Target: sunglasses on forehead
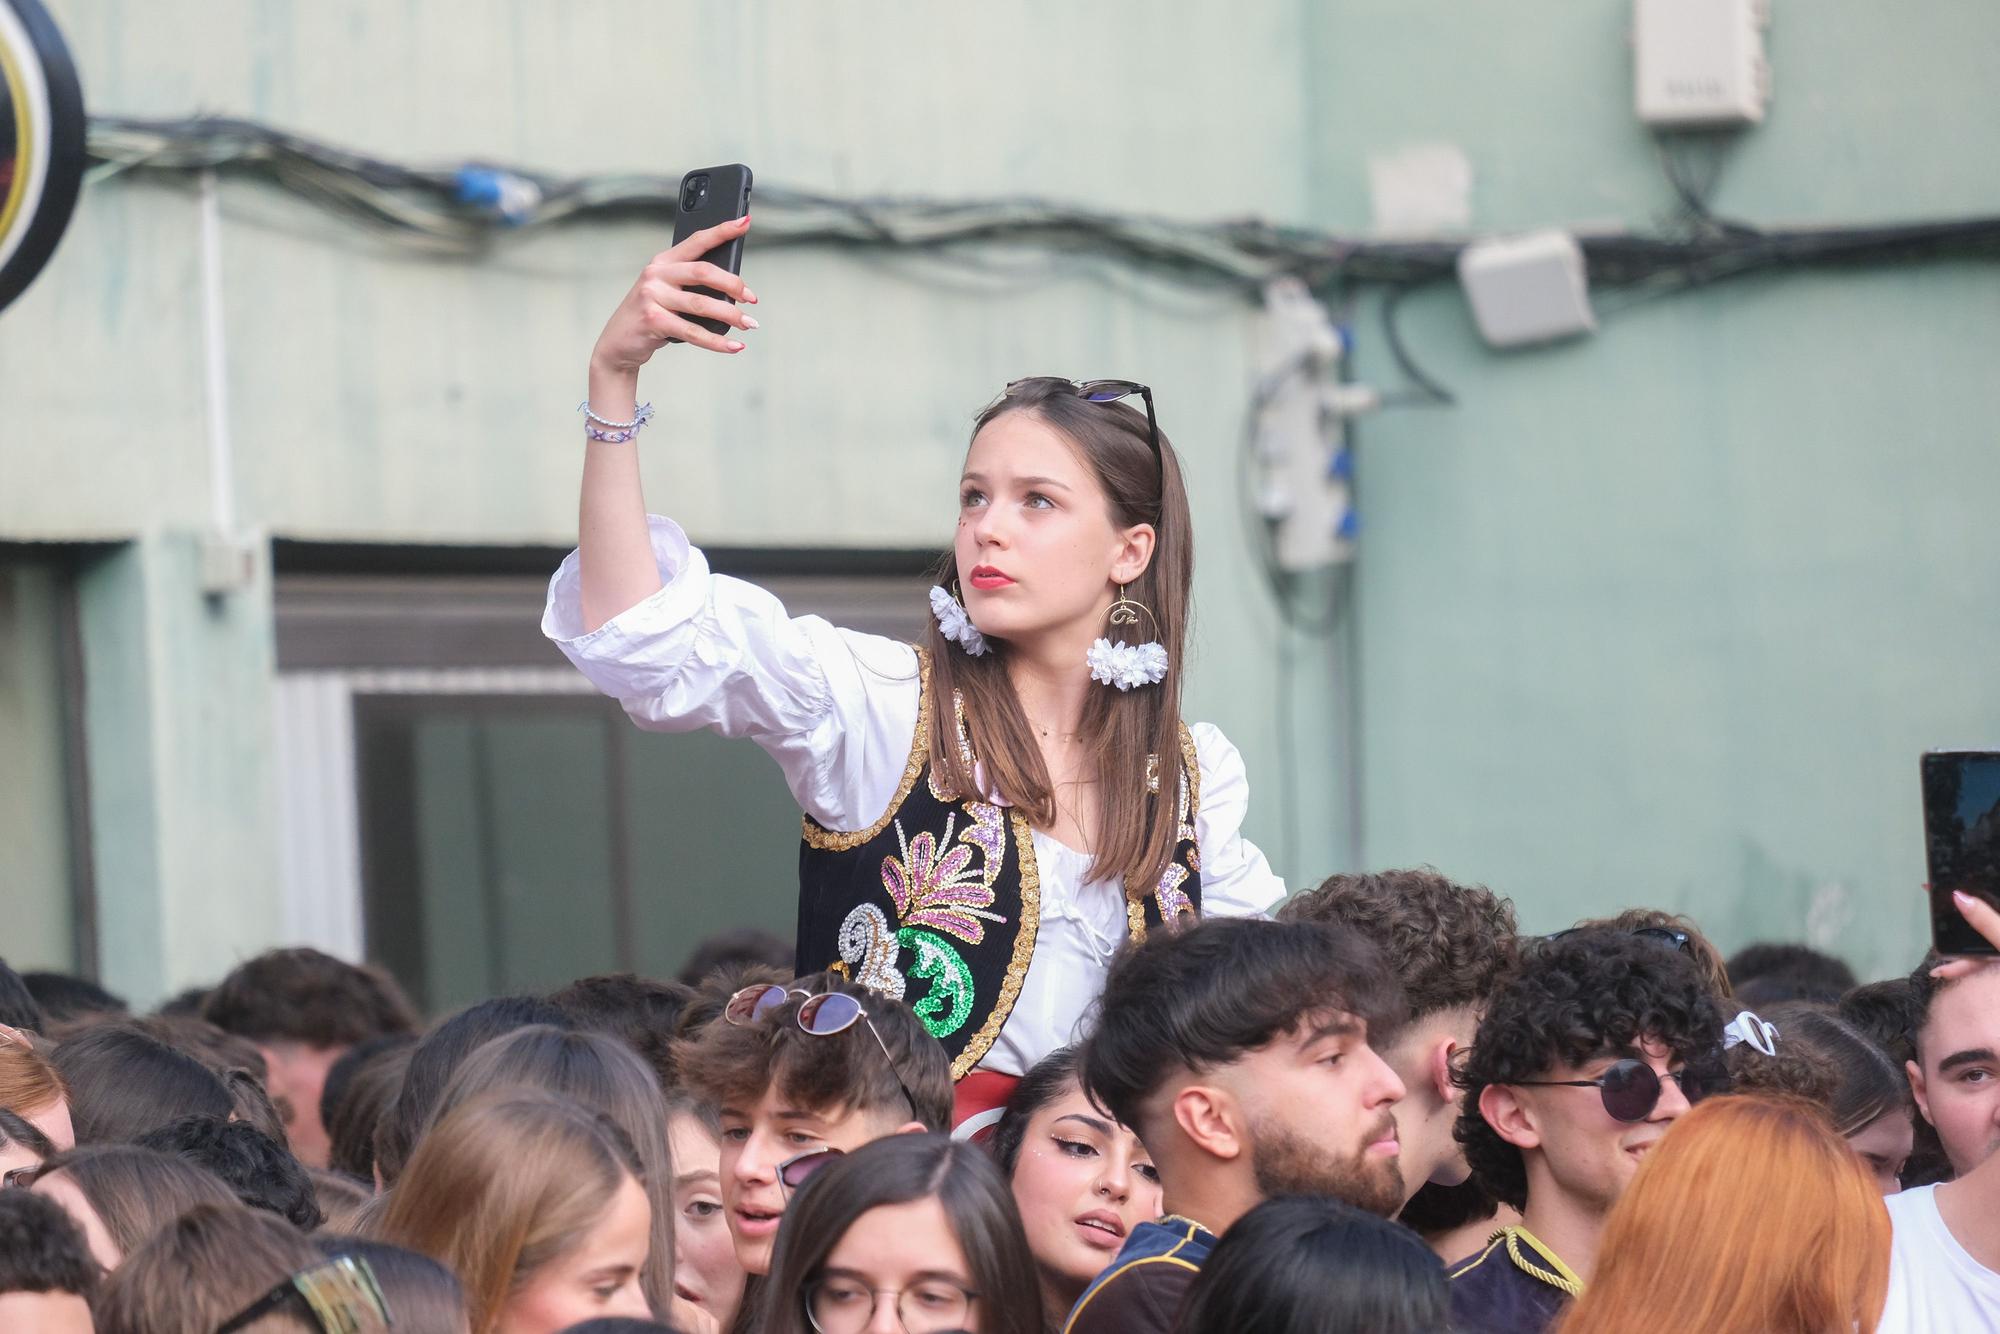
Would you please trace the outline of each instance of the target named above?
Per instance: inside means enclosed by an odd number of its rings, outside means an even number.
[[[1585,1080],[1548,1081],[1527,1080],[1507,1081],[1516,1085],[1534,1087],[1593,1087],[1598,1088],[1605,1112],[1620,1122],[1639,1122],[1652,1115],[1663,1091],[1662,1078],[1648,1062],[1634,1058],[1625,1058],[1617,1061],[1596,1078]],[[1678,1084],[1689,1104],[1697,1103],[1710,1091],[1701,1072],[1690,1067],[1668,1073],[1665,1078]]]
[[[884,1056],[887,1068],[909,1106],[912,1115],[921,1120],[915,1099],[899,1072],[886,1044],[857,998],[844,992],[811,993],[777,984],[748,986],[732,995],[723,1012],[724,1019],[734,1026],[750,1026],[762,1021],[796,997],[803,998],[794,1017],[800,1030],[815,1037],[835,1036],[859,1023],[864,1024]]]
[[[1630,929],[1628,935],[1653,941],[1684,954],[1692,954],[1691,937],[1687,932],[1673,928],[1657,926],[1643,926]],[[1542,937],[1545,942],[1554,942],[1590,928],[1572,927]]]
[[[1019,386],[1048,378],[1068,385],[1077,396],[1091,403],[1113,403],[1135,395],[1142,399],[1147,419],[1149,445],[1163,472],[1164,464],[1151,388],[1136,381],[1120,379],[1101,379],[1078,382],[1062,380],[1058,377],[1030,377],[1008,383],[1006,391],[1011,392]]]

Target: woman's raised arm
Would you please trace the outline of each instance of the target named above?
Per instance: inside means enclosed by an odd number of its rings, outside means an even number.
[[[671,337],[693,346],[733,356],[746,345],[732,335],[718,335],[692,321],[705,316],[745,331],[759,327],[756,321],[737,305],[688,290],[703,285],[753,305],[758,299],[739,277],[699,258],[748,230],[748,217],[696,233],[649,262],[601,332],[589,363],[588,406],[596,417],[619,424],[636,420],[638,372]],[[582,614],[591,631],[658,591],[662,584],[651,546],[635,439],[616,444],[591,439],[586,445],[579,514],[579,564]]]

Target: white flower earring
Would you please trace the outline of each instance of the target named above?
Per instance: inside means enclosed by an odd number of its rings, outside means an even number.
[[[958,643],[969,656],[981,656],[990,652],[990,647],[979,630],[973,625],[965,609],[953,591],[947,591],[943,586],[933,586],[929,593],[930,606],[944,637]]]
[[[1126,691],[1138,686],[1155,685],[1163,680],[1169,668],[1167,649],[1157,639],[1158,621],[1145,606],[1124,596],[1124,585],[1119,585],[1119,595],[1109,612],[1108,622],[1117,638],[1101,637],[1094,641],[1086,656],[1093,680]],[[1126,642],[1120,628],[1137,624],[1142,613],[1153,627],[1156,639],[1136,645]]]

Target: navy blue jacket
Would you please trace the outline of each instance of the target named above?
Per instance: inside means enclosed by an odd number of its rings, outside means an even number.
[[[1495,1233],[1483,1251],[1450,1267],[1448,1272],[1454,1334],[1544,1334],[1565,1303],[1580,1292],[1581,1282],[1555,1254],[1523,1227],[1510,1227]]]
[[[1183,1298],[1216,1243],[1215,1235],[1191,1220],[1171,1215],[1135,1227],[1112,1263],[1088,1287],[1068,1318],[1062,1334],[1167,1334],[1176,1321]]]

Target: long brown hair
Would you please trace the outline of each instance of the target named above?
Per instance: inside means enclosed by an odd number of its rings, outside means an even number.
[[[68,1087],[46,1055],[22,1039],[0,1033],[0,1107],[23,1116],[40,1113],[68,1097]]]
[[[1590,1334],[1637,1329],[1700,1330],[1720,1334],[1874,1334],[1884,1308],[1890,1263],[1890,1223],[1878,1190],[1853,1152],[1813,1105],[1792,1097],[1732,1096],[1706,1101],[1685,1114],[1647,1157],[1607,1221],[1595,1275],[1559,1327],[1560,1334]]]
[[[640,1179],[639,1159],[625,1136],[608,1117],[544,1092],[514,1088],[455,1107],[424,1132],[372,1236],[428,1255],[455,1271],[464,1285],[474,1334],[490,1334],[509,1295],[537,1269],[573,1249],[602,1217],[626,1176]]]
[[[172,1155],[130,1144],[84,1146],[47,1159],[34,1177],[37,1182],[62,1174],[68,1178],[98,1216],[110,1240],[122,1257],[129,1255],[155,1233],[184,1212],[200,1204],[231,1205],[238,1203],[232,1191],[214,1174]]]
[[[297,1271],[320,1263],[318,1248],[281,1217],[233,1203],[198,1205],[168,1223],[136,1250],[110,1278],[97,1311],[97,1329],[106,1334],[184,1334],[188,1331],[211,1331],[238,1314]],[[250,1329],[305,1329],[300,1316],[276,1312],[255,1322]],[[386,1330],[386,1324],[365,1318],[359,1329],[371,1334]]]
[[[656,1312],[666,1312],[673,1298],[673,1170],[668,1139],[666,1106],[653,1070],[628,1044],[606,1034],[569,1031],[536,1024],[488,1042],[475,1051],[458,1070],[439,1103],[435,1117],[440,1120],[458,1106],[499,1090],[529,1088],[556,1094],[609,1117],[628,1137],[641,1165],[640,1180],[652,1209],[649,1256],[641,1277],[644,1294]]]
[[[973,434],[1009,413],[1028,413],[1063,437],[1090,469],[1106,496],[1111,524],[1120,529],[1150,523],[1157,534],[1152,560],[1124,594],[1152,612],[1170,664],[1161,683],[1124,692],[1108,687],[1089,692],[1078,739],[1098,761],[1099,824],[1092,876],[1118,879],[1135,900],[1153,891],[1177,845],[1181,678],[1192,591],[1193,539],[1189,507],[1176,454],[1163,433],[1157,460],[1151,448],[1145,414],[1122,402],[1098,403],[1083,399],[1067,379],[1041,377],[1017,382],[978,415]],[[1007,673],[1008,646],[1001,640],[988,640],[993,652],[975,657],[947,639],[934,619],[925,634],[933,671],[930,735],[931,766],[944,785],[967,795],[982,790],[959,746],[955,700],[963,698],[965,731],[989,792],[1004,797],[1038,827],[1057,821],[1055,789]],[[949,586],[955,578],[955,557],[948,553],[940,567],[939,580]],[[1149,757],[1156,757],[1160,792],[1148,791]]]

